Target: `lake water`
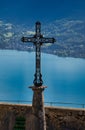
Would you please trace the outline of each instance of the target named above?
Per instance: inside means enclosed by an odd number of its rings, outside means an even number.
[[[46,102],[57,102],[74,103],[85,104],[85,59],[73,58],[61,58],[53,55],[47,54],[42,54],[42,72],[44,84],[42,84],[48,86],[49,87],[45,89],[44,93],[44,97]],[[4,50],[0,50],[0,100],[15,100],[19,101],[22,100],[27,101],[31,101],[32,99],[33,94],[31,89],[28,88],[29,85],[30,87],[33,83],[35,70],[35,54],[33,53],[24,52],[14,51]]]

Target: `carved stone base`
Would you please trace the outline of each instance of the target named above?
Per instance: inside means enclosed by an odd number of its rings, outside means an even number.
[[[42,86],[38,87],[34,86],[29,87],[32,89],[34,93],[33,94],[32,108],[32,115],[33,113],[34,117],[37,117],[34,119],[38,119],[34,122],[37,123],[38,123],[38,125],[36,124],[34,125],[40,127],[36,129],[39,130],[46,130],[46,126],[45,115],[44,105],[44,101],[43,92],[46,87],[44,86]],[[33,129],[33,130],[37,130],[35,129],[37,128]]]

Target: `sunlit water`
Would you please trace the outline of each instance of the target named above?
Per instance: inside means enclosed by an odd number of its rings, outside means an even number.
[[[57,102],[74,103],[85,104],[85,61],[84,59],[74,58],[61,58],[53,55],[47,54],[42,54],[42,76],[44,83],[43,85],[45,85],[49,87],[45,89],[44,93],[44,97],[46,102]],[[33,85],[33,82],[35,70],[35,54],[33,53],[24,52],[14,51],[4,50],[0,50],[0,100],[14,100],[21,101],[19,100],[27,101],[31,101],[32,99],[33,94],[31,89],[27,88],[32,85]]]

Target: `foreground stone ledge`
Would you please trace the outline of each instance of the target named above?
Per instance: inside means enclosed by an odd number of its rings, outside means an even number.
[[[49,106],[45,107],[46,126],[48,128],[45,130],[85,130],[85,110],[83,107],[82,109],[78,108],[73,108],[57,107],[47,107]],[[30,130],[34,130],[32,128],[32,122],[29,121],[33,118],[32,109],[32,105],[26,104],[18,104],[4,103],[0,103],[0,130],[13,130],[13,129],[15,122],[16,117],[20,117],[21,116],[25,118],[26,119],[26,123],[25,127],[26,129],[27,130],[30,128]]]

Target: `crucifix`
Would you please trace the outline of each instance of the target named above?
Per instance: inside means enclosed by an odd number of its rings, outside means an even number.
[[[43,37],[43,35],[41,33],[41,23],[40,22],[36,22],[35,33],[36,34],[32,37],[22,37],[22,42],[33,42],[35,46],[36,50],[35,54],[36,52],[36,69],[34,77],[35,75],[35,77],[33,82],[36,87],[42,86],[43,83],[41,71],[41,45],[44,43],[54,43],[55,41],[55,39],[53,38],[47,38]]]
[[[32,120],[30,124],[33,124],[28,128],[31,130],[46,130],[46,122],[45,117],[44,102],[43,93],[42,93],[46,87],[41,85],[43,84],[43,83],[41,71],[41,45],[44,43],[54,43],[55,41],[55,39],[53,38],[49,38],[43,37],[43,35],[41,33],[41,24],[40,22],[36,22],[35,31],[35,35],[32,37],[22,37],[22,42],[33,42],[35,46],[36,50],[35,52],[36,54],[36,68],[34,78],[34,82],[33,80],[34,86],[29,87],[32,88],[33,92],[34,91],[33,95],[32,108]]]

